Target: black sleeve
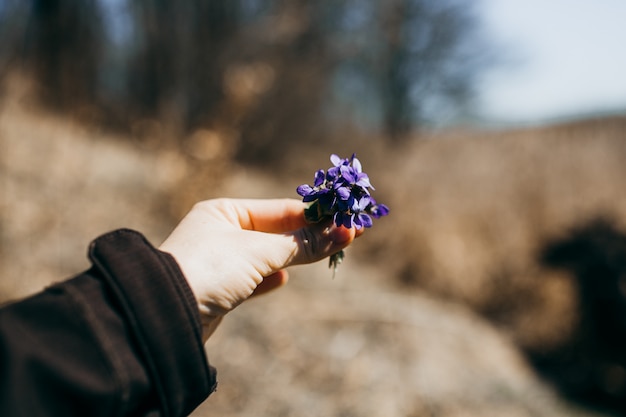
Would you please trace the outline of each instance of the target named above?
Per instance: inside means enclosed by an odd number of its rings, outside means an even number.
[[[155,249],[139,233],[128,230],[118,230],[102,236],[91,244],[89,254],[93,267],[70,280],[50,287],[38,294],[0,309],[0,416],[186,416],[216,388],[215,370],[208,365],[202,343],[199,313],[192,293],[175,261],[170,255]]]

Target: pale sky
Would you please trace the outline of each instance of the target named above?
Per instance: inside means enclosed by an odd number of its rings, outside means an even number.
[[[485,79],[480,102],[483,116],[491,121],[520,123],[537,122],[596,112],[614,112],[623,108],[626,114],[626,0],[482,0],[484,21],[487,33],[500,45],[507,45],[513,61]]]

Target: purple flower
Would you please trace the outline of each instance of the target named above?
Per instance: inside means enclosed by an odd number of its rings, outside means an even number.
[[[338,227],[354,228],[358,229],[373,227],[372,217],[377,219],[389,214],[389,208],[383,204],[378,204],[369,191],[374,189],[367,174],[363,172],[362,165],[355,153],[349,158],[342,158],[335,154],[331,154],[330,160],[333,165],[325,171],[321,169],[315,172],[313,186],[306,184],[300,185],[296,191],[302,197],[304,202],[312,203],[305,209],[305,217],[307,221],[314,223],[327,220],[331,221]],[[335,272],[344,257],[344,252],[340,251],[329,257],[329,266],[333,267]]]
[[[374,190],[367,174],[363,171],[361,162],[354,153],[350,158],[342,158],[335,154],[331,154],[330,160],[333,165],[325,171],[321,169],[315,172],[313,186],[306,184],[300,185],[297,189],[297,193],[303,197],[303,201],[312,203],[305,211],[307,221],[317,222],[330,218],[338,227],[343,226],[349,228],[354,227],[358,229],[372,227],[373,223],[372,218],[378,218],[388,215],[389,211],[388,207],[382,204],[378,204],[371,196],[370,190]]]

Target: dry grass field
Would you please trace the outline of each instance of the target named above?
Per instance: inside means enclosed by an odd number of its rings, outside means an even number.
[[[178,149],[159,129],[147,129],[130,138],[117,137],[38,110],[17,93],[0,102],[0,301],[21,297],[86,268],[86,245],[98,235],[116,227],[136,228],[157,245],[194,200],[215,197],[296,197],[295,186],[311,180],[315,169],[327,165],[330,152],[347,153],[358,144],[360,156],[377,189],[375,196],[391,207],[391,215],[381,220],[352,247],[334,280],[324,263],[292,269],[290,285],[275,293],[246,303],[231,314],[207,345],[208,358],[219,371],[220,389],[195,411],[194,416],[402,417],[421,416],[586,416],[609,416],[563,399],[531,366],[525,354],[548,352],[564,345],[575,334],[582,308],[575,275],[544,266],[538,259],[545,246],[598,217],[610,218],[617,234],[626,224],[626,119],[616,118],[510,131],[448,132],[421,138],[400,149],[388,150],[382,144],[344,141],[337,149],[309,150],[268,171],[233,163],[228,145],[210,132],[197,132],[188,149]],[[600,376],[608,391],[617,392],[626,384],[626,374],[620,364]],[[200,149],[202,158],[192,156]]]

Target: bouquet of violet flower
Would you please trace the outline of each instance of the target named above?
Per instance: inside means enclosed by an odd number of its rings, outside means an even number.
[[[313,185],[304,184],[297,187],[297,193],[302,197],[304,202],[312,203],[305,209],[305,217],[308,222],[314,223],[331,219],[337,227],[343,226],[347,228],[355,227],[357,229],[372,227],[373,223],[372,217],[377,218],[388,215],[389,209],[386,205],[377,203],[369,191],[374,189],[367,174],[363,172],[361,163],[354,153],[350,158],[341,158],[335,154],[331,154],[330,160],[334,166],[329,168],[326,172],[322,169],[318,170],[315,174]],[[344,252],[340,251],[330,257],[329,266],[333,268],[333,274],[344,258]]]

